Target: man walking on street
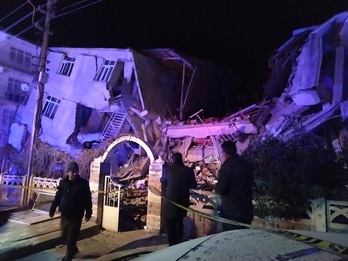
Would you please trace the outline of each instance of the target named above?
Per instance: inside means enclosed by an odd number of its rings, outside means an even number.
[[[92,212],[92,206],[91,193],[88,181],[79,176],[79,165],[75,162],[69,162],[66,169],[67,175],[64,179],[60,181],[55,197],[51,205],[49,213],[50,217],[53,217],[58,205],[61,212],[61,226],[62,236],[66,243],[66,253],[62,260],[67,261],[72,260],[73,256],[79,251],[76,245],[81,226],[82,221],[84,214],[86,223],[91,218]]]
[[[235,143],[231,141],[226,141],[221,146],[223,153],[223,160],[224,160],[219,172],[218,182],[215,188],[215,192],[221,196],[221,216],[228,219],[247,224],[251,224],[253,217],[253,206],[252,202],[253,188],[253,184],[254,180],[253,175],[253,169],[250,163],[238,155],[236,151],[236,147]],[[246,227],[231,224],[223,223],[222,226],[223,231],[244,228]]]
[[[169,246],[170,246],[183,242],[183,233],[184,229],[183,220],[187,214],[186,210],[175,205],[172,202],[188,207],[190,204],[190,189],[198,187],[193,169],[190,168],[184,165],[181,153],[174,153],[172,156],[172,164],[166,167],[163,172],[161,179],[161,182],[165,191],[164,213]]]

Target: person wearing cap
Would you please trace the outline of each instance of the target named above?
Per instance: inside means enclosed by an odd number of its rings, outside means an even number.
[[[66,244],[66,253],[62,260],[67,261],[72,260],[73,256],[79,251],[76,245],[78,238],[82,222],[84,215],[86,222],[90,220],[92,213],[92,206],[91,193],[88,181],[79,176],[79,165],[75,162],[71,162],[67,164],[66,171],[67,174],[65,178],[60,181],[56,194],[49,211],[49,216],[53,217],[58,206],[61,213],[61,228],[62,236]]]
[[[251,163],[237,155],[236,144],[232,141],[226,141],[221,145],[222,151],[222,157],[223,163],[219,171],[218,181],[215,188],[215,192],[221,196],[221,217],[246,224],[251,224],[253,217],[253,206],[252,202],[254,178],[253,175],[253,169]],[[245,228],[245,226],[233,225],[235,224],[222,223],[222,228],[224,231]]]
[[[182,157],[182,154],[177,152],[172,155],[172,164],[168,166],[164,169],[160,180],[163,186],[165,196],[164,209],[165,220],[169,246],[170,246],[183,242],[184,227],[183,220],[187,214],[187,210],[172,203],[173,202],[181,205],[187,208],[190,204],[190,189],[193,189],[197,187],[197,183],[193,169],[184,165]]]

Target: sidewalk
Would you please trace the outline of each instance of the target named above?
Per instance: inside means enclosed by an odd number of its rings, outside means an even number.
[[[159,250],[168,247],[166,236],[147,232],[142,229],[140,230],[136,230],[118,233],[105,230],[93,236],[78,241],[77,245],[80,252],[75,255],[73,261],[79,261],[94,260],[101,261],[124,260],[129,260],[129,256],[139,256],[139,253],[142,254]],[[61,245],[57,245],[56,247],[43,251],[16,260],[19,261],[60,261],[64,255],[65,251],[65,246]]]
[[[94,260],[103,261],[116,260],[122,257],[131,256],[136,256],[140,253],[146,253],[156,251],[168,247],[166,236],[147,232],[143,229],[117,233],[106,230],[102,230],[93,220],[82,223],[78,247],[80,251],[73,260]],[[60,218],[55,219],[49,219],[46,221],[32,225],[27,225],[9,221],[6,225],[0,227],[0,260],[15,260],[28,261],[32,260],[39,261],[53,261],[60,260],[64,256],[65,248],[62,244],[60,233]],[[293,232],[324,240],[341,245],[348,248],[348,234],[316,232],[310,231],[288,230]],[[0,212],[4,209],[0,205]]]
[[[20,209],[24,207],[20,206],[18,201],[13,201],[6,199],[0,198],[0,212],[10,210],[20,210]]]
[[[40,223],[29,225],[8,221],[4,226],[0,227],[0,260],[20,260],[24,261],[34,260],[39,261],[60,260],[64,256],[65,248],[62,244],[60,229],[60,218],[54,218]],[[147,232],[142,229],[118,233],[101,229],[94,221],[90,220],[88,223],[83,221],[79,238],[78,245],[80,252],[74,260],[84,260],[89,259],[103,261],[110,260],[140,252],[150,252],[167,247],[167,238],[161,235]],[[25,208],[4,202],[0,202],[0,212],[11,210],[16,212],[24,210]]]
[[[0,260],[12,260],[27,256],[40,251],[51,248],[62,243],[60,233],[60,219],[55,219],[32,225],[25,225],[16,223],[9,221],[7,224],[0,228]],[[81,229],[80,238],[84,238],[98,233],[99,229],[96,223],[92,221],[88,222],[83,222]]]

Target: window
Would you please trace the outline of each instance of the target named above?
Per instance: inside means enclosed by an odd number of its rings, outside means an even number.
[[[67,56],[65,56],[62,62],[62,64],[58,73],[63,75],[70,76],[74,65],[75,59],[76,58],[71,58]]]
[[[115,65],[115,61],[109,60],[105,60],[99,72],[96,76],[94,80],[99,81],[105,82],[109,80],[111,73]]]
[[[28,97],[28,92],[22,91],[21,86],[23,84],[29,85],[27,83],[16,79],[10,78],[8,80],[8,85],[7,92],[5,92],[5,95],[8,100],[25,105],[27,103]]]
[[[46,100],[42,113],[42,115],[47,117],[51,119],[53,119],[56,113],[58,108],[61,101],[62,100],[53,97],[49,95],[48,95],[46,99]]]
[[[10,60],[15,63],[18,64],[23,65],[29,67],[31,66],[31,62],[32,56],[31,54],[22,50],[12,47],[10,49]]]
[[[15,111],[7,109],[5,109],[3,110],[2,125],[4,126],[8,126],[13,122],[15,114]]]

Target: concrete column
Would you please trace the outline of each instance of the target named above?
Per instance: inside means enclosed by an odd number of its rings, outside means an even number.
[[[156,232],[160,233],[161,227],[161,201],[162,201],[160,196],[156,195],[149,190],[148,192],[148,196],[147,217],[146,230],[150,232]],[[161,191],[161,186],[160,179],[162,175],[162,169],[164,161],[160,158],[150,164],[149,170],[149,174],[148,185],[153,187],[160,191]]]
[[[92,202],[93,206],[92,209],[93,213],[92,215],[96,220],[98,224],[101,224],[102,211],[103,203],[103,195],[102,193],[98,193],[99,191],[103,186],[103,184],[104,180],[101,180],[101,174],[100,176],[102,158],[100,157],[95,159],[91,162],[90,169],[90,175],[89,182],[90,188],[92,192]]]

